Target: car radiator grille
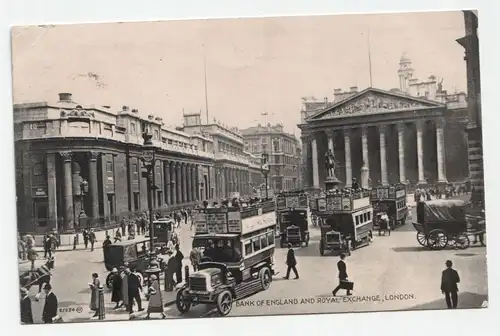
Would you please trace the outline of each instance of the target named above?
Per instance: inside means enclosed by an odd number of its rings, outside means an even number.
[[[206,291],[206,279],[204,278],[195,277],[191,277],[189,281],[190,281],[190,289],[194,291]]]

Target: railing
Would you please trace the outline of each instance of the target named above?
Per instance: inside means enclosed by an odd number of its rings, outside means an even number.
[[[241,218],[243,219],[252,217],[260,215],[259,214],[259,209],[263,209],[262,210],[261,214],[263,214],[275,211],[275,202],[271,200],[272,201],[265,201],[261,203],[256,204],[241,210]]]

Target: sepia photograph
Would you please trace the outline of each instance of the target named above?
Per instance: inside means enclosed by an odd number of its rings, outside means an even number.
[[[238,18],[16,26],[11,29],[13,114],[20,320],[21,324],[36,324],[171,319],[488,308],[487,246],[479,54],[478,11],[472,10],[449,11]]]

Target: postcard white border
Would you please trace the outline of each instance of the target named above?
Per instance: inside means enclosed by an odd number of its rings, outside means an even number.
[[[0,100],[2,115],[0,129],[2,161],[0,175],[2,214],[1,244],[3,261],[1,282],[3,291],[0,316],[2,330],[13,335],[32,333],[38,335],[108,335],[115,332],[131,334],[147,333],[160,334],[220,335],[230,331],[237,332],[238,336],[276,333],[284,335],[291,335],[307,333],[311,335],[337,334],[356,335],[465,335],[475,333],[493,336],[499,315],[499,278],[498,245],[494,238],[500,236],[496,219],[498,213],[496,190],[500,190],[500,181],[496,175],[499,157],[497,136],[500,110],[497,106],[498,86],[500,80],[498,62],[500,58],[498,42],[499,21],[497,17],[500,7],[498,1],[486,0],[408,0],[404,1],[384,0],[361,1],[353,0],[278,0],[254,0],[250,1],[222,0],[185,0],[181,1],[165,0],[93,0],[79,1],[57,0],[4,0],[1,14],[1,78]],[[472,310],[387,313],[367,313],[282,317],[263,317],[208,319],[195,319],[137,322],[73,324],[48,327],[44,326],[23,327],[19,326],[17,268],[15,253],[16,249],[15,186],[14,182],[10,44],[9,26],[15,25],[53,23],[70,23],[225,17],[242,17],[346,13],[415,11],[474,9],[479,9],[482,93],[485,169],[489,245],[488,250],[488,267],[490,308],[486,310]]]

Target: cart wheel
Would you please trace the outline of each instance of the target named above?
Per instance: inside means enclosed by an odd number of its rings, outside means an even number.
[[[447,246],[448,242],[448,238],[446,234],[441,230],[435,229],[437,230],[433,230],[429,233],[428,240],[428,246],[433,250],[442,250]]]
[[[232,293],[228,290],[224,290],[218,295],[216,300],[218,313],[222,316],[225,316],[229,314],[232,308],[233,300]]]
[[[467,235],[466,235],[462,233],[460,234],[458,234],[455,238],[455,245],[458,249],[462,250],[467,249],[470,245],[470,241]]]
[[[106,278],[106,285],[108,289],[111,289],[113,284],[112,277],[113,273],[109,273],[107,277]]]
[[[191,301],[187,292],[187,288],[183,288],[178,291],[178,292],[176,296],[176,304],[178,311],[182,314],[187,313],[190,309],[191,305]]]
[[[271,273],[269,269],[270,268],[264,267],[259,271],[259,278],[261,282],[262,290],[266,290],[270,287],[272,280]]]
[[[421,232],[417,232],[417,240],[418,242],[421,246],[426,247],[428,246],[428,242],[425,234]]]
[[[321,257],[322,256],[324,256],[324,251],[323,240],[320,240],[319,249]]]

